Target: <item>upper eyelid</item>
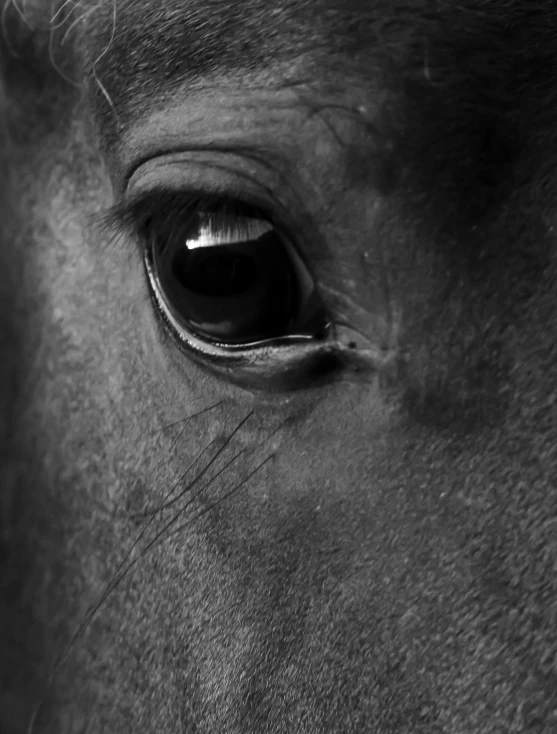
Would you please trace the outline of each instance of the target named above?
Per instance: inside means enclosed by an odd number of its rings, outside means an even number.
[[[293,244],[308,271],[317,280],[312,263],[328,259],[328,249],[319,236],[315,237],[309,236],[307,230],[284,212],[281,204],[273,199],[275,207],[268,200],[263,202],[257,198],[257,193],[245,196],[218,191],[211,187],[207,190],[200,186],[191,187],[183,186],[179,187],[159,185],[130,194],[91,217],[90,222],[97,235],[97,244],[108,249],[116,245],[121,238],[135,242],[135,248],[142,257],[146,246],[145,233],[141,231],[141,225],[151,218],[158,218],[161,223],[161,210],[167,210],[168,216],[169,235],[177,236],[179,228],[184,222],[184,209],[186,205],[203,204],[210,200],[213,204],[233,202],[244,209],[239,215],[254,218],[259,218],[269,223],[284,237]]]
[[[257,155],[251,155],[249,150],[224,149],[212,150],[188,150],[176,150],[160,153],[155,158],[149,158],[136,167],[125,183],[123,195],[135,192],[145,193],[149,195],[153,192],[191,194],[202,196],[237,200],[256,207],[270,215],[276,213],[282,219],[289,221],[289,214],[295,201],[279,196],[280,191],[277,187],[276,175],[268,176],[270,170],[272,175],[274,170],[267,162]],[[248,159],[256,168],[246,166]]]
[[[171,199],[176,196],[176,192],[170,192],[163,189],[158,189],[147,193],[141,193],[116,202],[103,210],[91,216],[91,224],[99,237],[101,243],[105,242],[109,248],[121,237],[131,237],[135,239],[139,238],[138,244],[143,251],[144,244],[141,240],[141,226],[150,218],[160,215],[161,209],[166,209],[177,219],[180,215]],[[141,211],[141,218],[137,215]]]
[[[195,214],[202,211],[211,213],[217,218],[222,211],[223,218],[230,219],[235,216],[248,216],[264,219],[275,226],[278,226],[273,217],[258,204],[254,204],[237,198],[186,190],[182,191],[159,189],[146,193],[142,193],[116,203],[98,215],[100,225],[117,232],[124,232],[134,231],[144,222],[155,217],[160,217],[164,214],[177,220],[184,217],[188,214]],[[236,206],[238,211],[234,212]]]
[[[141,209],[143,219],[147,219],[160,213],[161,205],[165,207],[172,206],[170,193],[160,189],[152,192],[139,194],[116,202],[98,215],[99,223],[103,226],[118,233],[134,231],[140,222],[137,213]]]
[[[192,218],[209,204],[215,209],[221,206],[230,206],[232,202],[239,208],[238,215],[261,219],[268,222],[288,239],[292,239],[289,229],[278,223],[272,215],[258,203],[252,203],[246,199],[210,191],[206,192],[197,187],[176,189],[161,186],[127,196],[101,211],[91,215],[89,222],[95,241],[95,245],[108,252],[122,241],[127,241],[135,244],[134,250],[143,258],[149,234],[144,227],[150,219],[158,220],[155,232],[163,233],[164,223],[168,229],[167,236],[179,237],[181,227],[185,237],[191,221],[187,222],[188,211]],[[227,217],[226,225],[230,225],[233,217]],[[163,216],[166,212],[166,222]]]

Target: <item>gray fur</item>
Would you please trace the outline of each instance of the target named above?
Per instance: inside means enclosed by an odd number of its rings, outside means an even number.
[[[10,49],[2,49],[0,296],[2,459],[0,662],[0,730],[25,732],[32,710],[41,701],[34,732],[297,733],[450,734],[557,731],[557,398],[555,210],[555,10],[552,1],[468,0],[458,3],[265,0],[235,3],[121,0],[77,5],[65,24],[53,31],[39,4],[28,3],[30,29],[10,2],[3,23]],[[246,149],[260,165],[248,169],[259,186],[260,169],[322,285],[342,294],[326,302],[374,341],[388,340],[391,359],[386,367],[362,373],[349,362],[316,386],[289,393],[236,387],[232,376],[208,371],[179,352],[158,319],[149,298],[138,244],[128,232],[112,238],[95,221],[147,157],[137,152],[151,135],[153,154],[188,146],[188,137],[156,139],[157,124],[176,125],[205,113],[209,132],[224,104],[250,96],[266,126],[279,119],[271,137],[263,125],[253,129]],[[187,465],[213,439],[223,442],[252,410],[221,462],[245,448],[243,455],[184,511],[185,527],[140,559],[102,605],[45,691],[50,671],[143,527],[142,510],[155,507]],[[193,419],[176,444],[179,427],[162,428],[211,404],[215,410]],[[220,499],[270,455],[269,462],[227,500]],[[62,45],[64,29],[84,13]]]

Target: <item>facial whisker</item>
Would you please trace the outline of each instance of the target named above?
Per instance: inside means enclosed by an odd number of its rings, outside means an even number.
[[[234,436],[241,428],[253,413],[251,411],[238,425],[232,432],[208,463],[190,483],[172,500],[161,505],[157,506],[157,511],[163,511],[173,506],[202,478],[228,445]],[[215,438],[192,463],[177,482],[175,486],[181,481],[195,462],[215,441]],[[149,509],[135,516],[142,517],[151,514],[152,510]]]
[[[183,426],[175,438],[172,442],[169,448],[167,453],[170,453],[177,443],[190,423],[191,419],[192,418],[188,418],[185,422]]]
[[[105,587],[99,599],[85,615],[60,658],[54,667],[46,683],[43,691],[33,711],[28,727],[27,734],[32,734],[34,723],[46,694],[81,634],[86,630],[98,610],[113,589],[117,586],[121,579],[134,564],[134,561],[130,564],[121,576],[117,578],[118,574],[148,529],[164,503],[181,481],[200,456],[214,443],[214,439],[195,457],[186,470],[165,495],[159,504],[152,512],[136,539],[131,545]]]
[[[289,421],[288,418],[283,421],[274,429],[271,432],[268,436],[251,448],[250,451],[253,451],[263,446],[271,440]]]
[[[178,420],[162,426],[161,431],[174,427],[183,423],[184,422],[188,422],[192,419],[199,416],[211,411],[216,408],[220,406],[225,401],[221,400],[214,404],[195,413]]]
[[[195,493],[193,494],[174,516],[171,520],[166,523],[165,525],[141,552],[140,557],[150,550],[153,546],[164,534],[194,502],[214,481],[219,476],[247,450],[243,449],[233,457],[212,477]]]
[[[31,714],[26,734],[32,734],[36,718],[44,700],[46,694],[77,641],[87,628],[106,599],[141,558],[151,549],[158,538],[175,522],[202,491],[223,471],[246,450],[243,450],[231,460],[207,483],[198,491],[163,529],[155,537],[140,554],[139,556],[132,560],[118,577],[118,574],[140,541],[167,499],[189,469],[191,465],[182,476],[169,490],[155,509],[137,537],[128,550],[103,591],[99,599],[85,616],[53,669],[37,702]],[[219,450],[204,468],[180,495],[181,496],[198,482],[235,435],[252,415],[254,411],[250,412],[235,428]],[[207,450],[212,441],[200,454]],[[192,463],[196,461],[198,456]]]
[[[155,536],[128,565],[116,579],[116,577],[120,569],[122,569],[123,562],[120,563],[117,570],[113,575],[102,596],[91,610],[85,621],[85,628],[90,622],[102,604],[106,599],[116,588],[128,573],[155,545],[158,540],[164,533],[188,508],[214,480],[230,466],[241,454],[245,453],[245,448],[238,453],[192,496],[187,502],[165,526]],[[130,556],[129,551],[126,555],[126,559]],[[138,541],[136,540],[134,547],[136,546]],[[144,533],[145,527],[141,533]]]
[[[165,504],[172,493],[179,485],[187,475],[194,465],[208,450],[215,443],[216,439],[213,439],[199,452],[173,484],[168,492],[164,495],[162,499],[156,507],[147,509],[139,513],[128,514],[125,518],[134,520],[149,517],[153,518],[158,513],[167,508]],[[147,528],[151,521],[150,520],[137,540],[139,540]],[[189,489],[197,480],[197,477],[188,485]],[[174,501],[179,500],[183,493],[181,493]],[[121,569],[121,564],[117,570]],[[131,549],[138,543],[136,542]],[[128,558],[126,557],[124,561]]]
[[[168,509],[176,504],[198,481],[214,461],[218,457],[216,455],[211,461],[190,484],[185,487],[180,494],[171,500],[165,503],[165,505],[160,508],[163,511]],[[243,449],[230,460],[216,474],[210,478],[209,482],[204,485],[204,487],[208,486],[211,483],[227,468],[238,459],[237,458],[246,452],[246,449]],[[224,448],[223,446],[219,451],[219,455]],[[198,496],[199,492],[194,495]]]
[[[116,588],[132,568],[152,549],[163,534],[185,511],[217,477],[221,474],[241,455],[246,451],[242,449],[206,483],[200,488],[139,554],[136,558],[131,561],[117,578],[117,575],[147,529],[156,513],[155,512],[146,525],[113,574],[102,595],[84,619],[65,651],[53,674],[55,676],[66,658],[78,637],[88,626],[99,609],[106,599]],[[47,682],[46,691],[54,679],[53,677]]]
[[[162,537],[168,528],[172,526],[184,512],[218,476],[228,468],[241,454],[245,453],[245,449],[237,454],[213,477],[200,489],[189,500],[149,543],[141,552],[139,556],[132,560],[119,577],[115,581],[109,592],[110,594],[116,588],[128,573],[147,553],[160,545],[205,514],[218,506],[224,501],[238,491],[242,486],[248,482],[251,477],[269,461],[274,458],[275,454],[271,454],[264,460],[240,482],[216,501],[208,506],[184,523],[163,538]],[[97,607],[92,611],[94,615],[102,602],[100,602]]]
[[[175,426],[184,423],[184,425],[165,453],[170,453],[183,434],[192,419],[209,412],[221,405],[224,402],[221,400],[215,404],[201,410],[184,418],[162,427],[159,432],[163,431],[167,428]],[[199,453],[182,474],[172,489],[179,484],[194,464],[209,448],[215,441],[213,440]],[[127,513],[122,516],[128,519],[140,519],[146,517],[156,510],[151,508],[138,513],[131,514]]]
[[[274,458],[275,454],[271,454],[264,460],[241,481],[230,490],[223,495],[215,502],[207,506],[196,515],[176,528],[161,541],[165,542],[171,537],[178,533],[205,514],[219,506],[223,502],[238,491],[241,487],[249,481],[253,476],[257,472],[269,461]]]
[[[252,453],[266,444],[284,427],[288,421],[288,418],[279,424],[267,437],[249,449],[249,453]],[[192,485],[188,485],[182,493],[172,500],[159,508],[162,511],[167,509],[172,506],[182,497],[184,493],[190,489]],[[228,462],[212,479],[216,478],[226,468],[245,451],[242,451],[234,457],[232,461]],[[226,446],[226,442],[212,460],[214,461]],[[229,442],[233,435],[232,433],[227,442]],[[210,444],[205,448],[209,448]]]

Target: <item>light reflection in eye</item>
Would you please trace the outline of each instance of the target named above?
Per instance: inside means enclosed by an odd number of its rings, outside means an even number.
[[[263,235],[273,230],[273,226],[264,220],[241,218],[234,225],[227,228],[222,227],[218,228],[211,223],[201,225],[198,234],[194,237],[187,239],[185,244],[188,249],[193,249],[205,247],[211,247],[230,244],[228,245],[256,240]]]

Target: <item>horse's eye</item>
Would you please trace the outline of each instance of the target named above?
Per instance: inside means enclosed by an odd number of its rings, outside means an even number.
[[[292,341],[323,338],[326,327],[326,317],[313,280],[297,251],[284,235],[265,219],[255,216],[216,217],[210,213],[197,213],[194,226],[164,235],[155,229],[151,231],[147,262],[151,283],[160,306],[184,338],[192,336],[203,342],[235,350],[255,347],[280,339]]]

